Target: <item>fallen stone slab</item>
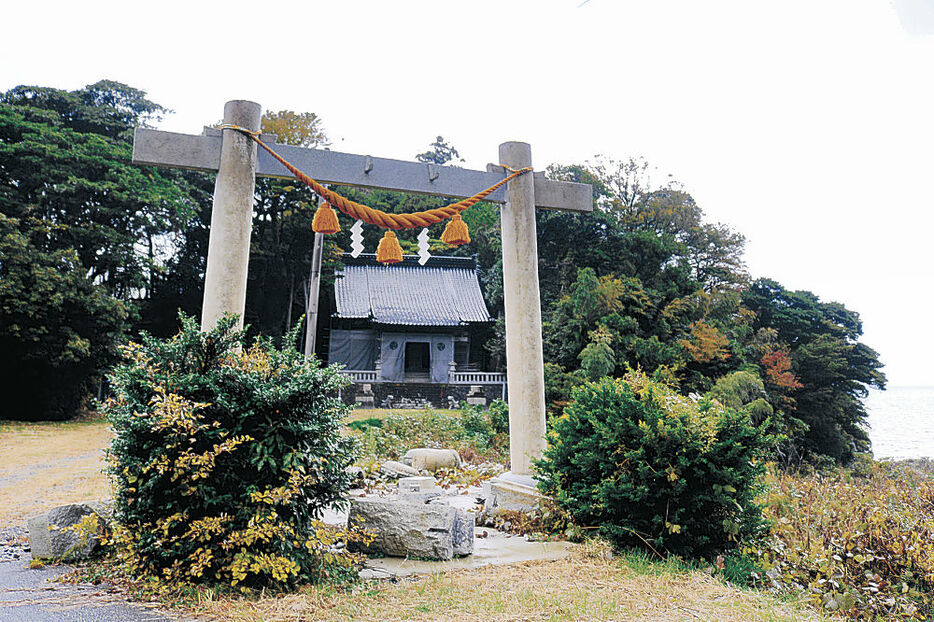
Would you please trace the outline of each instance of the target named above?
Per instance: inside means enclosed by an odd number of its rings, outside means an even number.
[[[495,516],[505,511],[513,511],[526,513],[538,510],[544,497],[537,489],[537,483],[535,479],[529,476],[506,472],[490,481],[485,487],[485,513],[491,516]]]
[[[408,465],[392,460],[381,463],[380,468],[380,472],[384,475],[395,478],[414,476],[419,476],[419,471]]]
[[[428,470],[433,472],[443,468],[456,468],[462,466],[462,461],[457,451],[452,449],[417,448],[409,450],[401,459],[401,462],[408,465],[417,470]]]
[[[89,558],[98,548],[105,521],[91,506],[84,504],[72,504],[56,507],[44,514],[28,519],[27,526],[32,557],[38,559],[53,559],[66,561]]]
[[[432,504],[418,504],[371,498],[352,499],[348,520],[348,527],[361,529],[374,537],[369,545],[355,544],[355,548],[365,553],[375,553],[392,556],[437,560],[450,560],[454,555],[454,534],[458,511],[447,506]],[[467,546],[461,534],[466,530],[460,528],[458,550],[465,550]]]

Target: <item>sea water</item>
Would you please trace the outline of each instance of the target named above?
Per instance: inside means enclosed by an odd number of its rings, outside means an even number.
[[[886,391],[871,390],[864,403],[868,412],[869,433],[875,458],[934,458],[934,387],[903,387],[889,387]]]

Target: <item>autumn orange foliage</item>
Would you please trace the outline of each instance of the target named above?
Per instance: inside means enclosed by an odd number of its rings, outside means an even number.
[[[707,363],[714,360],[725,360],[730,357],[729,347],[729,340],[715,327],[709,325],[702,321],[697,321],[691,325],[692,340],[681,340],[680,344],[698,363]]]
[[[765,372],[767,383],[781,389],[788,391],[799,389],[803,386],[791,370],[792,364],[790,354],[786,349],[777,349],[768,352],[762,356],[760,362]]]

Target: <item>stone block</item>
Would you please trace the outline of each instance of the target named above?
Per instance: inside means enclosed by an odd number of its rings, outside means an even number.
[[[373,535],[375,539],[368,545],[355,544],[355,548],[365,553],[377,553],[392,556],[439,560],[450,560],[454,554],[453,532],[457,511],[449,507],[431,504],[416,504],[368,498],[352,499],[348,519],[348,527],[361,529]]]
[[[457,451],[452,449],[417,448],[409,450],[401,459],[402,462],[409,465],[415,469],[422,470],[428,470],[433,472],[442,468],[453,468],[460,467],[462,463],[461,459]]]
[[[89,558],[99,546],[99,538],[104,528],[104,519],[87,504],[73,504],[54,508],[45,514],[28,519],[27,526],[32,556],[37,559],[59,559],[65,561]],[[94,530],[88,530],[74,526],[87,516],[93,516],[96,523]]]
[[[476,517],[473,513],[462,510],[455,510],[456,513],[452,531],[453,556],[464,556],[473,554],[474,544],[474,534]]]

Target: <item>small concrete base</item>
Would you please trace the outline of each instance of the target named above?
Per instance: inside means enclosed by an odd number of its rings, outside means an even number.
[[[545,497],[537,491],[536,481],[533,477],[506,472],[491,481],[485,505],[485,512],[492,517],[504,511],[530,512],[538,509],[540,501]]]
[[[403,492],[428,492],[433,491],[436,487],[436,483],[435,478],[431,477],[411,476],[409,477],[403,477],[398,480],[399,490]]]

